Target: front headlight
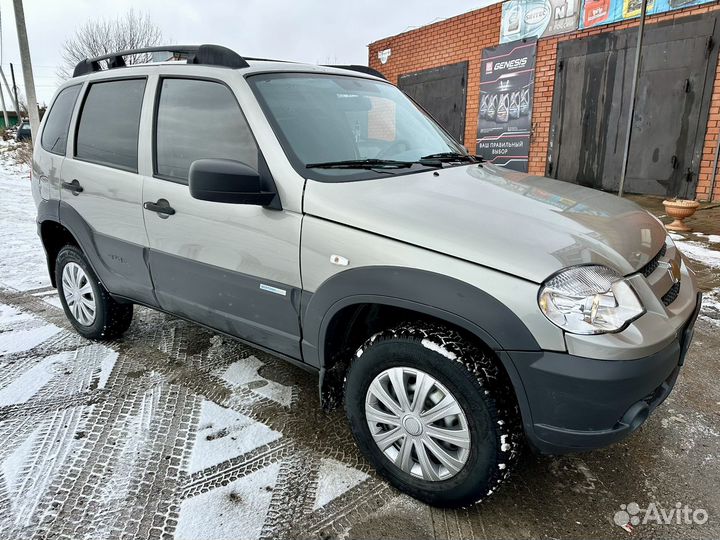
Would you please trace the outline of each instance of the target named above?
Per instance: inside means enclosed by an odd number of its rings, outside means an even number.
[[[596,265],[567,268],[552,277],[541,287],[538,299],[539,306],[549,320],[567,332],[578,334],[598,334],[618,331],[643,314],[645,310],[633,289],[621,275],[607,267]]]

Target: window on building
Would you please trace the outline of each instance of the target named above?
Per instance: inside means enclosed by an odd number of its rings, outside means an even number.
[[[75,155],[81,159],[130,171],[137,172],[139,124],[143,97],[146,82],[145,79],[125,79],[106,82],[94,83],[90,87],[81,112],[77,136]]]
[[[156,147],[155,172],[158,176],[181,182],[187,182],[190,165],[197,159],[222,158],[240,161],[256,169],[258,165],[258,148],[243,114],[231,91],[223,84],[214,81],[169,78],[163,79],[157,113],[155,143]]]
[[[59,93],[48,113],[48,117],[45,124],[41,138],[41,146],[46,150],[53,153],[64,155],[66,150],[69,126],[72,114],[81,85],[75,85],[64,89]]]

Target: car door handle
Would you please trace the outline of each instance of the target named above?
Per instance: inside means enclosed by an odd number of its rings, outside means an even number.
[[[146,202],[142,205],[145,209],[167,216],[175,214],[175,210],[170,206],[168,201],[164,199],[160,199],[156,202]]]
[[[84,190],[80,185],[78,180],[75,179],[71,182],[62,182],[61,184],[62,188],[70,191],[76,196]]]

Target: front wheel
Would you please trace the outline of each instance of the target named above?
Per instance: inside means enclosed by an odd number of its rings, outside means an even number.
[[[75,246],[69,245],[62,248],[57,255],[55,273],[56,281],[61,302],[67,318],[79,334],[89,339],[111,339],[119,336],[127,330],[132,319],[133,304],[116,302],[101,283],[90,266],[81,250]]]
[[[504,371],[498,368],[494,356],[471,343],[454,330],[424,323],[402,325],[374,336],[358,350],[347,374],[345,396],[346,410],[354,436],[361,450],[383,476],[399,489],[420,500],[438,506],[462,506],[474,503],[492,494],[508,475],[517,458],[522,437],[519,414],[513,390]]]

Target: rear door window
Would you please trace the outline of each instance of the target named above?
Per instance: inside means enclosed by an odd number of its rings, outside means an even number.
[[[137,173],[138,147],[138,139],[141,110],[146,79],[124,79],[105,82],[93,83],[88,90],[81,113],[77,133],[75,156],[80,159]]]
[[[187,183],[189,168],[194,160],[209,158],[222,158],[240,161],[256,169],[258,165],[258,148],[244,116],[234,96],[228,87],[219,82],[204,80],[165,78],[162,82],[157,108],[155,144],[155,174],[162,178],[181,183]]]
[[[48,113],[48,117],[45,124],[41,138],[41,147],[47,151],[61,155],[65,155],[69,126],[72,114],[81,85],[75,85],[64,89],[59,93]]]

